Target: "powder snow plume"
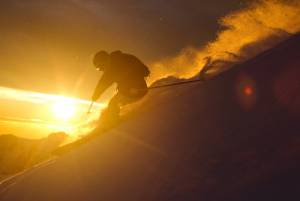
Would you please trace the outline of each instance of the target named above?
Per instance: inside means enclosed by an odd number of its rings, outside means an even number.
[[[272,47],[291,35],[300,31],[300,0],[259,0],[248,4],[245,8],[230,13],[219,20],[220,25],[222,29],[217,35],[216,39],[202,48],[188,47],[184,49],[175,57],[167,58],[152,64],[151,67],[152,75],[148,81],[152,83],[157,80],[170,76],[174,76],[180,78],[190,78],[196,75],[205,65],[209,64],[216,71],[223,70],[231,66],[235,63],[241,62],[255,56],[263,51]]]

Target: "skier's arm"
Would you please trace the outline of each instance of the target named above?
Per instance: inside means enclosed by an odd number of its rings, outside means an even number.
[[[106,74],[103,74],[103,75],[99,81],[97,85],[93,95],[92,98],[93,101],[97,101],[104,91],[113,84],[114,81]]]

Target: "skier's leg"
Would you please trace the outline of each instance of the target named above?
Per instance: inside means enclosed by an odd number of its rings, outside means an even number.
[[[119,115],[120,112],[121,100],[120,94],[119,93],[115,95],[110,101],[108,105],[108,108],[107,109],[112,113],[116,115]]]
[[[132,94],[125,95],[119,92],[111,99],[106,110],[102,112],[101,118],[107,119],[118,120],[120,116],[120,111],[122,107],[135,102],[139,100],[147,94],[148,90],[145,81],[142,82],[145,82],[141,84],[144,84],[139,88],[137,89],[133,88],[129,91],[131,92],[132,90]]]
[[[118,121],[119,117],[120,109],[120,101],[119,103],[120,98],[118,94],[116,94],[110,101],[107,108],[104,110],[103,111],[100,118],[100,123],[103,124],[108,124],[113,122]]]

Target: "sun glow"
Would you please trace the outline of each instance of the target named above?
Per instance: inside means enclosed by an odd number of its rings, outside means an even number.
[[[49,94],[10,88],[0,86],[0,121],[1,127],[4,133],[13,133],[19,136],[25,137],[38,138],[44,137],[54,132],[64,132],[71,136],[77,136],[85,134],[89,132],[97,126],[95,122],[99,117],[101,111],[108,106],[104,103],[94,103],[91,109],[91,113],[87,114],[87,112],[91,104],[89,100],[80,99],[71,97],[53,94]]]
[[[61,101],[63,102],[58,102],[53,104],[52,107],[54,116],[59,120],[68,121],[74,117],[76,111],[76,107],[73,103],[65,101]]]

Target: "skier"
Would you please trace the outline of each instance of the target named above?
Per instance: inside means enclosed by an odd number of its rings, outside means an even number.
[[[139,100],[146,95],[148,90],[147,85],[145,79],[150,73],[148,67],[144,64],[136,57],[132,55],[124,53],[120,51],[116,51],[109,54],[105,51],[100,51],[94,55],[93,63],[96,69],[103,72],[101,79],[100,79],[92,97],[93,102],[94,101],[98,100],[103,93],[107,89],[113,84],[116,83],[118,92],[110,101],[107,108],[103,113],[101,118],[113,120],[119,117],[120,107],[135,102]]]

